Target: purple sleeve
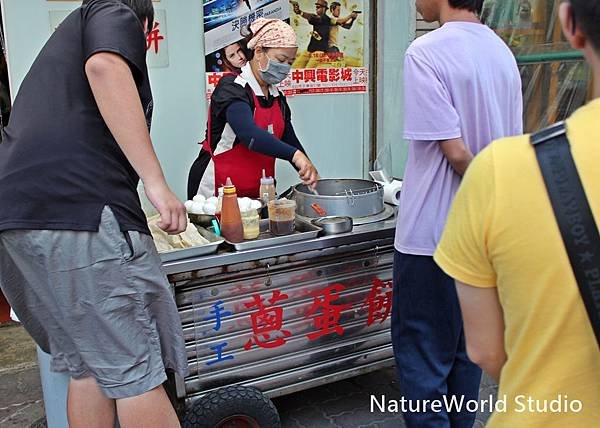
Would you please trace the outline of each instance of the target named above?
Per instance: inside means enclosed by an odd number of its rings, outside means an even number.
[[[443,82],[433,68],[420,59],[411,54],[407,54],[405,58],[404,77],[405,111],[404,138],[411,140],[434,141],[446,140],[461,137],[460,119],[456,110],[453,105],[451,96]]]

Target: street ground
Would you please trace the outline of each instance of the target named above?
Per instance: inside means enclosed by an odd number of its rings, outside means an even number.
[[[370,413],[370,395],[378,396],[385,395],[387,399],[400,399],[401,395],[395,375],[395,368],[382,370],[306,391],[279,398],[273,401],[280,412],[283,428],[327,428],[331,427],[342,428],[404,428],[405,424],[400,414],[383,414],[379,412]],[[492,393],[496,397],[497,387],[491,379],[484,377],[480,389],[480,396],[488,398]],[[483,428],[487,420],[492,414],[478,414],[474,428]]]
[[[0,327],[0,428],[22,428],[29,427],[35,422],[44,417],[44,411],[40,378],[37,362],[36,350],[33,341],[21,327],[13,325]]]
[[[275,404],[280,412],[283,428],[327,428],[332,427],[355,428],[363,427],[384,428],[401,428],[405,426],[400,414],[370,413],[370,395],[380,396],[385,394],[388,399],[400,399],[400,393],[393,368],[379,371],[283,397],[274,400]],[[45,426],[43,399],[35,347],[32,341],[19,325],[0,326],[0,428],[41,428]],[[484,378],[480,391],[482,398],[497,393],[497,388],[490,379]],[[480,413],[474,428],[482,428],[489,415]]]

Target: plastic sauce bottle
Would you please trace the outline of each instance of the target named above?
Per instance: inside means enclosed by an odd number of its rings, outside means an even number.
[[[227,178],[227,181],[223,191],[221,215],[221,234],[226,240],[232,243],[239,243],[243,241],[243,226],[235,187],[232,183],[230,178]]]
[[[219,187],[218,192],[218,199],[215,214],[215,216],[220,223],[221,220],[222,203],[223,199],[224,189],[223,187]]]
[[[267,177],[264,168],[262,171],[262,177],[260,180],[260,198],[265,205],[276,198],[276,191],[274,179],[271,177]]]

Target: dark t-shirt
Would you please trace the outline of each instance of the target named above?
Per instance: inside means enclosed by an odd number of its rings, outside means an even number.
[[[146,64],[146,46],[142,24],[132,10],[118,0],[95,0],[70,14],[57,29],[41,51],[24,80],[14,103],[9,125],[5,130],[4,141],[0,146],[0,231],[11,229],[41,229],[97,231],[103,207],[108,204],[115,214],[122,230],[133,230],[149,233],[137,192],[139,178],[121,150],[101,116],[85,73],[85,62],[93,55],[100,52],[112,52],[122,57],[130,64],[149,127],[153,106]]]
[[[330,27],[332,26],[331,19],[326,13],[322,15],[311,15],[308,21],[313,27],[313,33],[311,36],[307,51],[312,52],[321,51],[326,52],[329,46],[329,35]],[[315,33],[319,35],[318,38],[315,38]]]

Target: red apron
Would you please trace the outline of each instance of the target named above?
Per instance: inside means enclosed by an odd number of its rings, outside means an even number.
[[[238,197],[259,198],[260,180],[263,168],[267,176],[275,177],[275,158],[249,150],[245,144],[239,143],[229,150],[223,153],[214,155],[211,146],[211,112],[209,106],[208,123],[209,131],[202,147],[210,154],[214,164],[215,182],[215,195],[218,188],[224,186],[229,176],[236,187]],[[283,136],[285,124],[279,101],[275,100],[270,108],[262,108],[256,96],[252,91],[255,105],[254,116],[255,125],[270,132],[280,140]]]

